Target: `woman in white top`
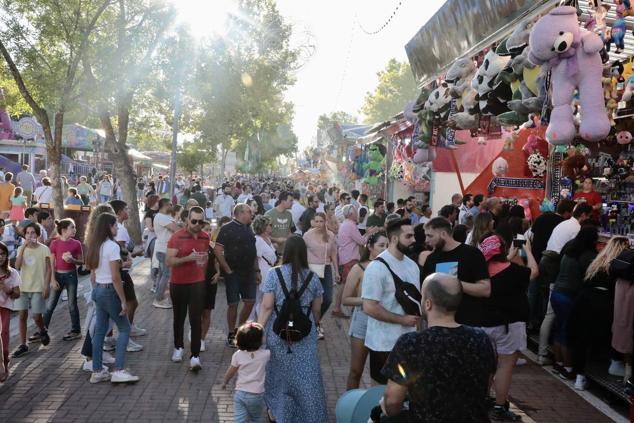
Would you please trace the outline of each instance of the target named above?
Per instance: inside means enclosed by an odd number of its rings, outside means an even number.
[[[4,243],[0,242],[0,344],[2,355],[2,361],[0,364],[0,383],[2,383],[9,377],[9,369],[8,365],[9,361],[10,322],[13,305],[13,300],[19,297],[20,293],[19,287],[21,283],[20,275],[18,271],[9,266],[9,251],[7,247]]]
[[[256,250],[259,268],[261,276],[261,280],[265,280],[269,270],[274,267],[277,261],[277,257],[276,250],[272,243],[271,238],[272,226],[270,217],[262,215],[257,215],[252,223],[252,227],[255,234],[256,242]],[[256,292],[256,301],[248,320],[257,320],[258,312],[262,299],[263,294],[260,288],[260,284],[258,284],[258,288]]]
[[[322,306],[321,307],[321,316],[324,316],[329,307],[332,302],[333,294],[333,283],[340,280],[338,268],[336,238],[333,232],[329,231],[326,226],[326,222],[327,216],[323,213],[316,213],[311,221],[312,229],[308,230],[303,236],[307,249],[307,257],[309,266],[318,276],[324,290]],[[320,325],[317,329],[319,339],[324,339],[324,332]]]
[[[139,381],[139,377],[131,375],[124,367],[125,356],[130,332],[130,325],[127,315],[126,302],[120,273],[121,265],[121,252],[119,244],[114,241],[117,231],[117,221],[115,215],[108,213],[104,213],[98,217],[88,248],[86,264],[91,269],[90,280],[93,287],[92,298],[96,307],[96,320],[93,341],[93,372],[90,379],[91,384],[109,380],[114,383]],[[115,365],[115,370],[111,375],[107,370],[102,368],[102,351],[104,339],[108,328],[108,319],[114,320],[118,330]]]
[[[53,191],[53,187],[51,186],[51,182],[50,178],[46,177],[41,179],[42,185],[35,190],[34,194],[35,202],[39,204],[46,203],[50,204],[52,196]]]
[[[100,203],[105,203],[109,201],[112,195],[112,191],[113,187],[112,183],[109,178],[108,175],[104,175],[98,185],[97,191],[99,195],[99,199]]]

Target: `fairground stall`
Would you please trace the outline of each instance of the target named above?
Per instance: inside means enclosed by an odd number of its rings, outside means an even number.
[[[634,155],[631,144],[634,127],[634,72],[632,68],[634,12],[628,1],[572,1],[568,2],[513,0],[449,0],[425,25],[406,46],[410,64],[422,90],[411,110],[416,115],[412,141],[416,149],[432,159],[431,203],[434,211],[449,203],[451,195],[458,192],[500,197],[508,202],[521,204],[531,220],[544,210],[553,210],[560,198],[569,197],[579,201],[595,201],[603,206],[599,218],[605,238],[615,234],[632,235],[632,214],[634,210]],[[592,378],[624,399],[622,385],[606,374],[607,368],[601,366]],[[583,186],[583,180],[592,177],[593,187]]]

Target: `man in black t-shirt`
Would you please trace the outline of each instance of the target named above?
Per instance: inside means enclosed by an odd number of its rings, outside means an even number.
[[[434,250],[426,259],[420,277],[424,278],[433,273],[446,273],[458,278],[462,285],[464,294],[460,307],[455,318],[458,323],[474,326],[482,326],[483,306],[483,299],[490,296],[491,288],[487,266],[483,255],[477,248],[457,242],[453,239],[451,223],[443,217],[438,217],[430,220],[425,226],[426,243]]]
[[[489,380],[496,369],[495,357],[492,345],[483,330],[457,324],[454,316],[460,305],[463,291],[461,283],[454,277],[440,273],[433,273],[424,280],[422,288],[422,305],[429,327],[421,332],[410,332],[400,337],[389,356],[382,372],[389,380],[380,403],[384,416],[397,416],[401,413],[404,400],[408,395],[410,402],[408,421],[419,423],[444,423],[449,422],[472,423],[489,422],[487,401]]]
[[[227,302],[227,322],[229,331],[226,344],[231,347],[235,347],[234,340],[237,327],[245,323],[252,310],[256,296],[256,280],[261,280],[260,272],[257,259],[256,240],[250,226],[252,219],[252,210],[247,204],[241,203],[234,207],[234,219],[230,222],[221,227],[214,248],[214,254],[219,264],[225,283]],[[236,323],[238,306],[241,299],[243,303],[243,307],[240,313],[237,326]]]

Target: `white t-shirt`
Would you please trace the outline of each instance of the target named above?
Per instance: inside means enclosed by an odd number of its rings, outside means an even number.
[[[169,215],[161,213],[157,213],[154,218],[153,223],[156,236],[155,247],[154,247],[156,252],[165,253],[167,252],[167,244],[173,232],[166,227],[171,223],[175,223],[173,218]]]
[[[119,244],[109,239],[104,242],[100,247],[99,264],[96,270],[96,282],[102,284],[113,284],[113,278],[110,266],[111,262],[120,260],[120,249]]]
[[[295,227],[299,229],[299,220],[306,209],[303,205],[302,205],[296,200],[294,200],[293,204],[290,211],[292,216]],[[302,232],[297,229],[296,233],[300,233]]]
[[[51,186],[48,186],[42,185],[35,190],[34,195],[37,202],[38,203],[50,203],[51,201],[53,190]]]
[[[20,273],[15,269],[9,267],[9,274],[6,279],[3,280],[5,287],[10,288],[19,287],[21,283]],[[13,300],[5,293],[4,289],[0,289],[0,307],[9,309],[13,309]]]
[[[374,260],[365,270],[362,282],[362,298],[376,301],[388,311],[401,315],[405,315],[404,310],[395,298],[395,287],[392,275],[384,264]],[[415,331],[416,327],[408,327],[397,324],[385,322],[368,317],[368,321],[365,344],[370,350],[383,352],[392,350],[397,340],[402,334]],[[418,265],[412,260],[405,256],[402,260],[398,260],[387,250],[378,256],[386,261],[394,272],[405,282],[413,283],[420,291],[420,271]]]
[[[572,217],[558,224],[554,229],[548,241],[546,250],[554,251],[560,253],[565,244],[577,236],[580,230],[580,223],[576,218]]]
[[[115,238],[116,241],[119,242],[123,241],[127,247],[128,244],[131,240],[129,233],[127,229],[123,223],[117,222],[118,232],[117,230],[117,235]]]
[[[105,180],[101,182],[100,187],[99,193],[102,195],[106,196],[110,196],[111,194],[112,188],[112,184],[108,181]]]
[[[269,271],[275,264],[277,258],[276,254],[276,250],[274,246],[269,245],[260,235],[256,235],[256,248],[259,268],[261,273],[262,280],[265,280],[267,275]]]
[[[365,230],[367,227],[367,221],[369,214],[370,216],[369,208],[365,205],[360,205],[358,209],[360,222],[357,224],[357,228]],[[363,219],[362,220],[360,219],[361,213],[361,209],[365,209],[366,213]]]
[[[238,368],[237,378],[235,390],[256,394],[260,394],[264,392],[266,367],[271,355],[270,350],[264,349],[251,352],[243,350],[239,350],[234,353],[231,360],[231,366]]]
[[[215,205],[217,217],[220,218],[225,216],[232,217],[234,204],[234,200],[232,195],[221,194],[216,197]]]

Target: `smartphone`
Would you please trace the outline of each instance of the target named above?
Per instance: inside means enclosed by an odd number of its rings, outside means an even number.
[[[517,248],[523,248],[526,243],[526,241],[525,239],[521,239],[517,238],[513,240],[513,246]]]

